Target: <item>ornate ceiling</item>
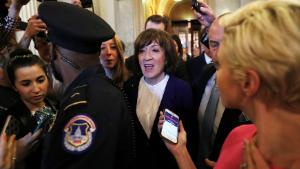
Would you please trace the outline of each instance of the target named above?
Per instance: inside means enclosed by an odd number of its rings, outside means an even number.
[[[193,14],[192,10],[190,10],[191,4],[191,0],[183,0],[179,1],[171,0],[143,0],[144,7],[146,10],[146,17],[147,17],[154,14],[164,15],[165,16],[171,17],[176,16],[174,15],[172,16],[172,9],[178,10],[180,10],[176,12],[177,16],[174,20],[183,19],[192,19],[194,15]],[[184,10],[185,16],[180,16],[182,10]]]

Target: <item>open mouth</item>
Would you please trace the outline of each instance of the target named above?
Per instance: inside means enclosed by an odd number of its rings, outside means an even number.
[[[151,71],[154,67],[154,65],[152,64],[144,64],[144,67],[145,71]]]

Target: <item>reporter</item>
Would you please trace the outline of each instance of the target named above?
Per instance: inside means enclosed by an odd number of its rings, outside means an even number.
[[[125,65],[124,60],[124,50],[122,46],[121,41],[118,36],[114,36],[114,38],[104,42],[102,42],[101,46],[100,57],[99,55],[100,62],[103,67],[105,71],[106,76],[114,81],[114,83],[118,85],[119,87],[123,87],[123,83],[128,79],[128,72]]]
[[[6,69],[8,77],[15,91],[19,94],[19,98],[17,102],[7,110],[6,114],[11,114],[12,118],[6,130],[6,133],[11,134],[15,134],[18,141],[17,158],[19,166],[25,165],[25,168],[35,169],[40,167],[42,148],[42,140],[43,138],[51,128],[55,118],[55,108],[50,100],[46,99],[47,92],[49,87],[45,64],[43,62],[38,56],[32,54],[27,50],[22,50],[20,49],[13,52],[9,61]],[[38,129],[43,128],[42,131]]]
[[[258,1],[248,5],[232,14],[227,15],[221,18],[220,22],[224,29],[224,38],[222,42],[216,59],[217,73],[217,83],[223,103],[226,107],[237,108],[242,110],[256,124],[249,125],[245,125],[235,128],[228,136],[222,148],[220,156],[214,168],[217,169],[260,168],[272,168],[293,169],[300,168],[300,142],[299,126],[300,116],[299,112],[300,104],[299,86],[300,78],[300,52],[299,48],[300,40],[300,22],[299,18],[300,10],[300,3],[296,1],[277,1]],[[187,164],[191,163],[189,156],[185,151],[185,140],[179,139],[178,145],[173,145],[166,142],[165,143],[176,159],[181,168],[190,169],[195,167]],[[179,136],[184,135],[184,131],[179,129]]]

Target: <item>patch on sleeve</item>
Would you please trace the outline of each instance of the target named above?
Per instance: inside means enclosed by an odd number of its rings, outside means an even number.
[[[95,135],[96,127],[94,121],[89,117],[85,115],[77,115],[70,120],[64,128],[64,146],[67,151],[74,153],[79,153],[84,151],[90,147],[93,141],[94,135]]]

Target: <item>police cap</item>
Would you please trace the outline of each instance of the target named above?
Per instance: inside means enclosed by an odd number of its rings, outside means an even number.
[[[44,21],[48,28],[48,37],[50,41],[57,45],[70,50],[82,53],[94,53],[99,51],[100,49],[101,42],[111,39],[115,34],[111,27],[101,18],[95,14],[83,8],[78,7],[78,6],[62,2],[53,2],[49,1],[41,4],[38,9],[39,17]]]

